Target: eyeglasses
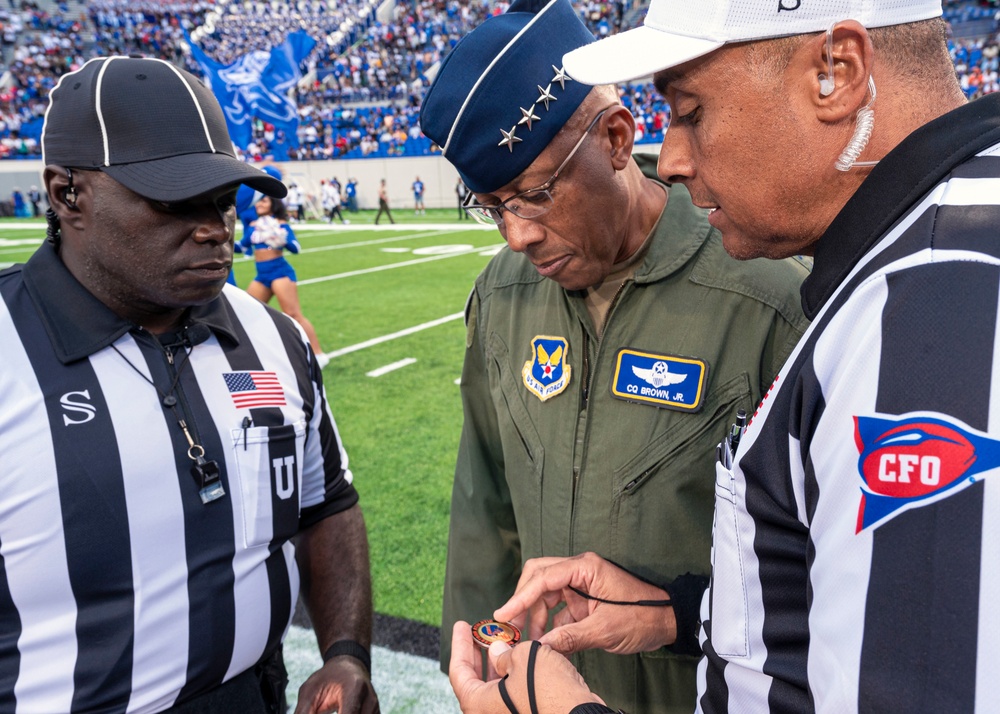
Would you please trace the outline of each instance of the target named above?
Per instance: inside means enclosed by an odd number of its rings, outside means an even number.
[[[582,145],[600,119],[611,107],[607,107],[596,115],[569,154],[547,181],[537,187],[523,191],[497,204],[487,205],[476,203],[474,193],[470,192],[463,207],[474,220],[485,225],[504,225],[503,211],[508,211],[521,218],[531,220],[536,219],[550,211],[554,204],[550,189],[555,181]]]

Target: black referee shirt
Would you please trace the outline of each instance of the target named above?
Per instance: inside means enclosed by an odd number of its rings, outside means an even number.
[[[813,272],[803,286],[804,305],[813,322],[768,393],[740,443],[734,470],[717,467],[712,586],[702,608],[705,656],[699,670],[699,712],[817,712],[996,712],[1000,697],[1000,672],[993,646],[1000,631],[1000,393],[1000,301],[1000,93],[961,107],[915,132],[880,162],[819,242]]]
[[[156,712],[207,691],[251,667],[279,643],[290,621],[299,586],[291,536],[358,501],[348,462],[306,338],[296,323],[229,285],[213,303],[192,310],[186,331],[161,339],[119,318],[75,281],[48,242],[26,263],[0,272],[0,396],[0,712]],[[203,504],[181,418],[208,460],[217,462],[225,497]]]

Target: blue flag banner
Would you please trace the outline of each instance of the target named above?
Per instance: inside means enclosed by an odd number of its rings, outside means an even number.
[[[288,95],[288,91],[302,77],[299,66],[317,42],[302,30],[290,34],[282,44],[272,48],[269,52],[261,50],[250,52],[227,66],[213,60],[184,33],[193,57],[201,67],[222,107],[233,143],[245,150],[252,139],[252,118],[256,117],[271,124],[284,133],[289,144],[297,146],[298,115],[295,103]]]

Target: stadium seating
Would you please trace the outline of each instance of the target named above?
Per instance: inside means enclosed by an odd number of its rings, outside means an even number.
[[[188,50],[185,32],[213,59],[224,65],[253,50],[265,50],[284,41],[289,33],[303,29],[318,42],[301,67],[304,77],[295,91],[300,123],[296,142],[260,119],[255,119],[248,154],[258,159],[269,155],[279,160],[385,157],[433,154],[437,150],[418,128],[418,107],[436,66],[470,29],[507,9],[506,0],[398,0],[389,11],[379,11],[379,0],[89,0],[63,0],[62,4],[10,0],[11,9],[0,10],[0,36],[3,54],[0,66],[0,159],[36,158],[47,94],[61,75],[96,55],[137,53],[164,58],[197,74],[202,72]],[[953,26],[950,48],[963,89],[970,98],[998,90],[998,55],[1000,51],[1000,6],[996,0],[945,0],[945,16]],[[669,121],[669,109],[649,83],[620,87],[622,102],[636,114],[641,143],[659,142]],[[578,11],[596,36],[604,36],[641,22],[645,6],[632,0],[577,0]]]

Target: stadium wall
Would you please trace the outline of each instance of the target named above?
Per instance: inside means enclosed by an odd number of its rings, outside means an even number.
[[[391,208],[395,210],[413,209],[412,185],[418,175],[425,184],[425,206],[431,208],[458,208],[455,188],[458,177],[457,171],[441,156],[403,157],[378,159],[334,160],[285,162],[277,165],[283,173],[285,182],[295,181],[318,202],[320,181],[336,177],[344,186],[350,176],[358,180],[358,204],[361,209],[376,209],[378,205],[378,191],[380,179],[386,179]],[[13,161],[0,161],[0,200],[8,200],[15,186],[26,192],[31,185],[42,187],[42,161],[17,160]],[[655,145],[641,145],[636,150],[654,154],[659,148]]]

